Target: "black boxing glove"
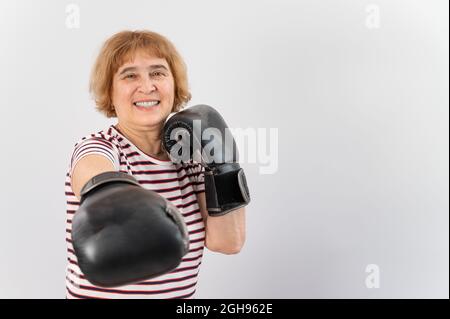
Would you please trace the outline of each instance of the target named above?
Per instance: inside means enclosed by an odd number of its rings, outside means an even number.
[[[175,269],[180,263],[183,256],[188,252],[189,242],[187,229],[182,216],[175,206],[155,192],[145,189],[139,185],[138,181],[128,174],[120,172],[105,172],[90,179],[81,191],[80,205],[72,220],[72,239],[74,250],[78,260],[78,265],[88,280],[95,285],[107,287],[112,287],[135,283],[161,275]]]
[[[250,196],[244,172],[238,162],[238,151],[234,139],[228,129],[227,125],[221,115],[213,108],[207,105],[195,105],[175,114],[166,121],[163,131],[163,145],[174,162],[188,162],[192,160],[198,160],[205,168],[205,194],[209,216],[220,216],[238,208],[248,205],[250,201]]]

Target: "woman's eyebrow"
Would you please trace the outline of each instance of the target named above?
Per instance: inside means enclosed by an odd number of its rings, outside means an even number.
[[[147,68],[147,69],[151,70],[160,68],[164,69],[168,71],[168,70],[164,65],[158,64],[156,65],[152,65]],[[127,67],[122,70],[119,74],[120,75],[124,74],[124,73],[129,71],[133,71],[137,70],[137,67],[131,66],[132,67]]]

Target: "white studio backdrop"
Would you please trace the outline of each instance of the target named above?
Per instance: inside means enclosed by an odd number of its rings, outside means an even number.
[[[196,298],[449,298],[448,147],[448,0],[394,0],[213,1],[109,1],[5,0],[0,2],[1,70],[0,83],[1,149],[0,298],[64,298],[66,255],[64,178],[74,143],[81,137],[115,122],[96,112],[88,93],[88,80],[91,67],[103,41],[117,31],[147,29],[161,33],[173,42],[187,62],[192,98],[190,105],[204,103],[217,107],[231,127],[254,130],[258,143],[240,149],[252,197],[247,213],[247,241],[240,254],[228,256],[206,251],[200,273]],[[253,146],[257,153],[254,160],[248,155]]]

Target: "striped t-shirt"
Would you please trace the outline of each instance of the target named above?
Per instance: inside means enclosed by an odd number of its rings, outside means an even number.
[[[205,239],[205,225],[201,215],[196,195],[204,191],[203,168],[198,164],[175,164],[170,161],[160,160],[144,153],[126,138],[115,126],[112,125],[104,130],[84,137],[75,144],[65,181],[66,209],[66,240],[67,246],[66,295],[67,299],[80,298],[148,298],[155,299],[178,298],[193,298],[196,290],[196,285],[203,254]],[[132,175],[145,188],[155,191],[178,207],[183,216],[188,228],[190,244],[189,251],[183,258],[179,266],[171,272],[139,283],[112,288],[106,288],[94,285],[87,280],[78,266],[71,239],[72,219],[79,206],[79,201],[71,188],[71,177],[72,171],[78,161],[85,155],[98,154],[106,156],[114,165],[116,170]]]

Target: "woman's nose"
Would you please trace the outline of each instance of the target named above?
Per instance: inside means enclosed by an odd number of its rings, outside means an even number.
[[[148,94],[156,90],[156,87],[153,81],[149,78],[145,77],[140,81],[139,88],[140,91],[145,94]]]

